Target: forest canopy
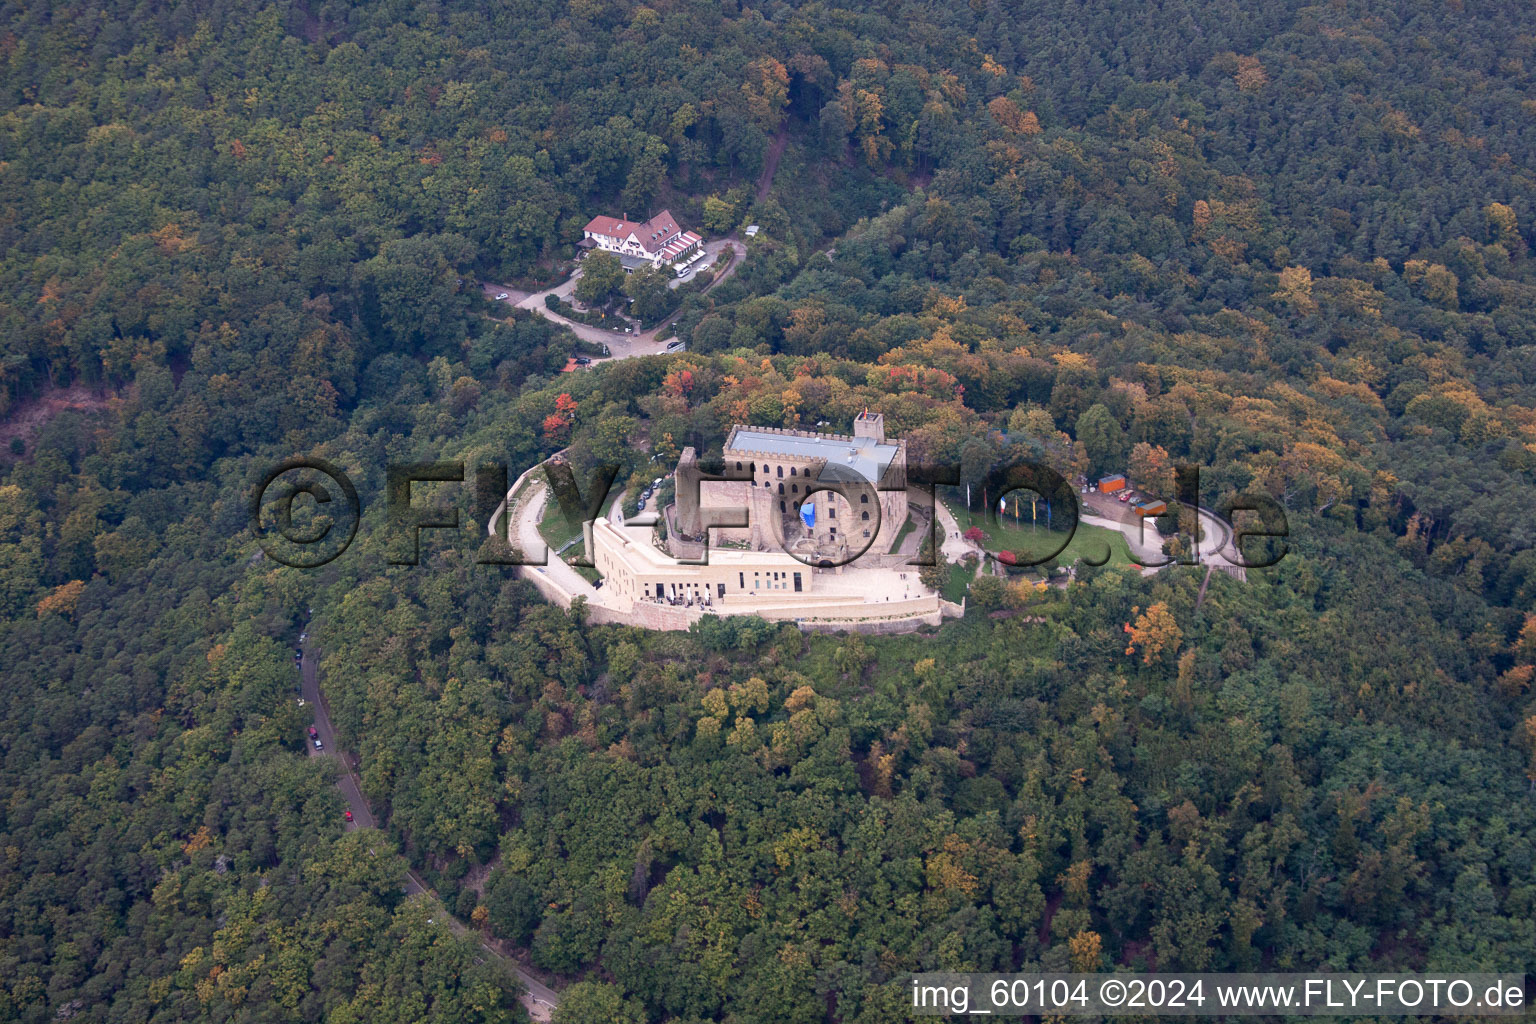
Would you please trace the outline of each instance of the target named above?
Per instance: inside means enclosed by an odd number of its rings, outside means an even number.
[[[1536,567],[1529,496],[1536,481],[1536,36],[1517,2],[1064,4],[687,1],[78,3],[5,5],[0,53],[0,1021],[517,1021],[519,984],[479,943],[522,960],[565,993],[558,1020],[883,1022],[905,1018],[892,980],[911,970],[1518,970],[1535,961]],[[687,634],[596,625],[545,603],[509,570],[474,565],[472,534],[428,541],[420,567],[388,565],[380,501],[369,506],[355,547],[320,571],[282,567],[261,555],[244,514],[252,480],[294,453],[329,459],[378,496],[389,461],[568,459],[648,482],[687,445],[716,450],[733,424],[843,427],[866,406],[919,458],[984,468],[1026,457],[1070,476],[1125,472],[1144,485],[1197,465],[1210,500],[1256,489],[1279,501],[1293,526],[1286,559],[1245,579],[1083,567],[1065,590],[977,579],[963,620],[911,636],[810,635],[759,620],[708,620]],[[730,279],[669,298],[686,352],[559,373],[585,344],[546,317],[486,302],[482,283],[534,292],[565,278],[588,218],[663,210],[712,238],[736,233],[748,255]],[[317,649],[330,713],[380,827],[346,831],[332,761],[308,756],[291,650],[306,628]],[[433,893],[407,896],[408,869]]]

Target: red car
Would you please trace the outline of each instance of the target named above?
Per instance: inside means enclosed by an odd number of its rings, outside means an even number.
[[[353,813],[349,810],[345,810],[344,815],[345,821],[349,822],[349,823],[353,821]]]
[[[317,737],[317,731],[315,726],[312,725],[308,727],[308,736],[312,739]]]

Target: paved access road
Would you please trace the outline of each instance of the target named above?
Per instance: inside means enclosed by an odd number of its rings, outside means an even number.
[[[1152,519],[1127,521],[1094,513],[1091,506],[1085,504],[1081,514],[1081,523],[1116,530],[1124,534],[1131,552],[1148,565],[1141,571],[1148,575],[1169,564],[1178,564],[1162,553],[1162,538]],[[1196,508],[1201,530],[1201,537],[1198,544],[1199,564],[1220,566],[1224,564],[1236,566],[1240,563],[1232,544],[1233,534],[1231,525],[1204,508]]]
[[[307,749],[311,757],[329,757],[338,760],[341,770],[337,785],[353,815],[353,821],[344,824],[347,830],[376,827],[375,819],[346,758],[341,755],[319,685],[318,654],[307,641],[302,647],[303,658],[300,663],[301,693],[313,713],[315,728],[325,749],[317,750],[306,735]],[[483,950],[515,975],[523,987],[522,1002],[534,1021],[548,1021],[559,1000],[559,995],[513,961],[505,957],[476,936]],[[407,894],[431,894],[424,880],[413,870],[408,869]],[[461,937],[470,935],[470,930],[445,909],[443,913],[451,929]]]
[[[579,267],[570,277],[556,286],[534,294],[495,284],[485,284],[481,286],[488,299],[504,292],[509,297],[503,301],[510,305],[534,312],[569,329],[583,340],[608,346],[611,356],[594,359],[594,363],[602,361],[665,353],[667,342],[657,338],[670,324],[677,313],[650,330],[629,335],[572,321],[546,308],[545,297],[551,294],[569,302],[582,272]],[[731,261],[723,274],[710,283],[706,291],[712,289],[732,275],[740,265],[746,254],[745,244],[733,238],[722,238],[705,243],[704,249],[710,256],[708,263],[712,266],[721,259],[730,257]],[[684,282],[680,280],[669,283],[674,286]]]
[[[1125,537],[1130,552],[1144,563],[1140,571],[1145,575],[1151,575],[1175,562],[1162,552],[1163,540],[1152,519],[1127,521],[1103,515],[1091,505],[1084,503],[1080,509],[1080,523],[1119,532]],[[1236,566],[1240,563],[1232,546],[1233,532],[1229,524],[1204,508],[1196,508],[1202,530],[1199,545],[1199,564],[1221,566],[1225,564]],[[963,539],[957,523],[944,502],[938,501],[938,516],[944,539],[941,551],[952,563],[967,555],[984,553],[981,546]]]
[[[538,573],[572,598],[586,597],[590,603],[597,603],[599,592],[590,582],[545,543],[538,531],[544,508],[550,497],[550,488],[543,479],[542,463],[527,471],[512,485],[507,494],[508,501],[535,471],[540,475],[529,482],[529,495],[514,511],[510,527],[510,541],[527,559],[537,558],[540,551],[547,552],[546,564],[526,565],[520,570],[527,574]],[[492,515],[487,528],[490,535],[498,535],[501,516],[506,513],[507,505],[505,500]]]
[[[348,762],[340,757],[332,725],[318,687],[318,655],[307,641],[303,646],[303,659],[301,663],[301,693],[313,713],[315,726],[324,749],[318,751],[306,736],[308,753],[312,757],[328,757],[340,761],[341,773],[337,785],[353,815],[353,821],[344,823],[346,830],[376,827],[376,822]]]

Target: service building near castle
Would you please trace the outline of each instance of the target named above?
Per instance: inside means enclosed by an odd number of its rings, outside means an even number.
[[[644,222],[631,222],[626,217],[596,216],[585,227],[580,248],[607,251],[617,255],[626,274],[644,267],[660,268],[664,264],[679,264],[690,262],[702,253],[703,237],[694,232],[683,230],[669,211],[665,210]]]
[[[870,628],[912,628],[960,611],[920,583],[915,557],[933,516],[931,507],[908,505],[906,442],[886,439],[882,414],[866,411],[855,418],[851,435],[735,425],[720,452],[723,464],[741,479],[724,481],[705,478],[694,448],[684,450],[676,468],[676,491],[683,495],[696,484],[699,501],[681,500],[663,510],[664,532],[653,523],[617,523],[605,518],[593,522],[591,542],[594,564],[604,583],[592,605],[602,619],[665,628],[684,628],[703,614],[750,614],[805,623],[870,624]],[[744,521],[745,525],[711,526],[715,521]],[[840,493],[826,485],[844,484]]]

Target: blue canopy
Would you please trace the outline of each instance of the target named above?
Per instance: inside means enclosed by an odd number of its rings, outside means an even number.
[[[808,530],[814,528],[815,522],[815,508],[813,502],[807,500],[800,508],[800,516],[804,525]]]

